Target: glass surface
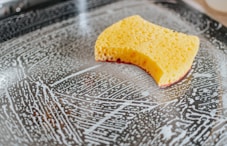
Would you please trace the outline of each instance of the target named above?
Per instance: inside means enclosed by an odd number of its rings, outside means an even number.
[[[9,145],[58,144],[68,145],[77,144],[90,144],[99,145],[103,144],[148,145],[224,145],[227,138],[226,124],[227,120],[227,63],[226,28],[200,13],[188,11],[187,5],[181,5],[176,1],[165,3],[157,3],[153,1],[119,1],[108,5],[87,11],[28,33],[1,43],[0,50],[0,143]],[[123,18],[135,14],[140,15],[151,22],[182,32],[199,36],[201,41],[201,46],[188,75],[180,82],[170,87],[163,89],[158,88],[154,81],[146,72],[135,66],[127,64],[96,62],[94,58],[94,46],[97,36],[108,26]],[[84,7],[86,10],[86,3],[81,3]],[[2,41],[9,36],[3,36]],[[66,3],[57,7],[64,7]]]
[[[1,19],[14,15],[18,14],[22,12],[30,10],[34,10],[38,8],[48,7],[48,6],[56,4],[60,2],[66,1],[64,0],[0,0],[0,19]]]

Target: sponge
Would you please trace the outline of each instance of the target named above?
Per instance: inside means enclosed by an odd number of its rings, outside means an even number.
[[[128,63],[136,65],[140,67],[149,73],[160,87],[164,87],[169,86],[175,83],[185,76],[190,69],[192,65],[194,59],[198,51],[199,47],[199,38],[195,36],[185,34],[174,31],[173,30],[156,25],[145,20],[141,16],[135,15],[126,18],[110,26],[103,31],[98,37],[96,41],[95,48],[95,61],[102,61],[121,62]]]

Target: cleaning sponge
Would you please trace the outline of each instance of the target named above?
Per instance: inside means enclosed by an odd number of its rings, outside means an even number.
[[[130,63],[138,66],[147,71],[154,79],[158,85],[158,86],[163,87],[169,86],[178,81],[185,76],[190,69],[194,59],[198,51],[199,47],[199,38],[195,36],[183,34],[151,23],[145,20],[138,15],[134,15],[126,18],[114,24],[107,28],[99,35],[95,45],[95,61],[108,61]]]

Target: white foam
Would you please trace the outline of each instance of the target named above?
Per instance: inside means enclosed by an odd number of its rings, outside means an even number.
[[[211,78],[212,76],[212,74],[202,73],[194,73],[193,75],[195,78],[200,77],[204,77]]]

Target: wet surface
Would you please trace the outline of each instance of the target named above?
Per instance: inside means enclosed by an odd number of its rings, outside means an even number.
[[[96,7],[91,3],[82,3],[82,9],[72,2],[67,2],[35,12],[30,12],[0,21],[1,38],[0,59],[0,144],[17,145],[55,145],[90,144],[99,145],[103,144],[154,145],[224,145],[227,138],[226,124],[227,92],[227,65],[226,28],[201,13],[194,11],[186,5],[179,1],[164,2],[144,1],[120,1],[107,5],[101,1],[96,1]],[[200,36],[201,42],[201,47],[190,72],[182,81],[166,89],[159,89],[151,77],[141,69],[133,65],[114,63],[102,63],[94,61],[94,44],[97,37],[106,27],[123,18],[137,13],[151,22],[179,31]]]

